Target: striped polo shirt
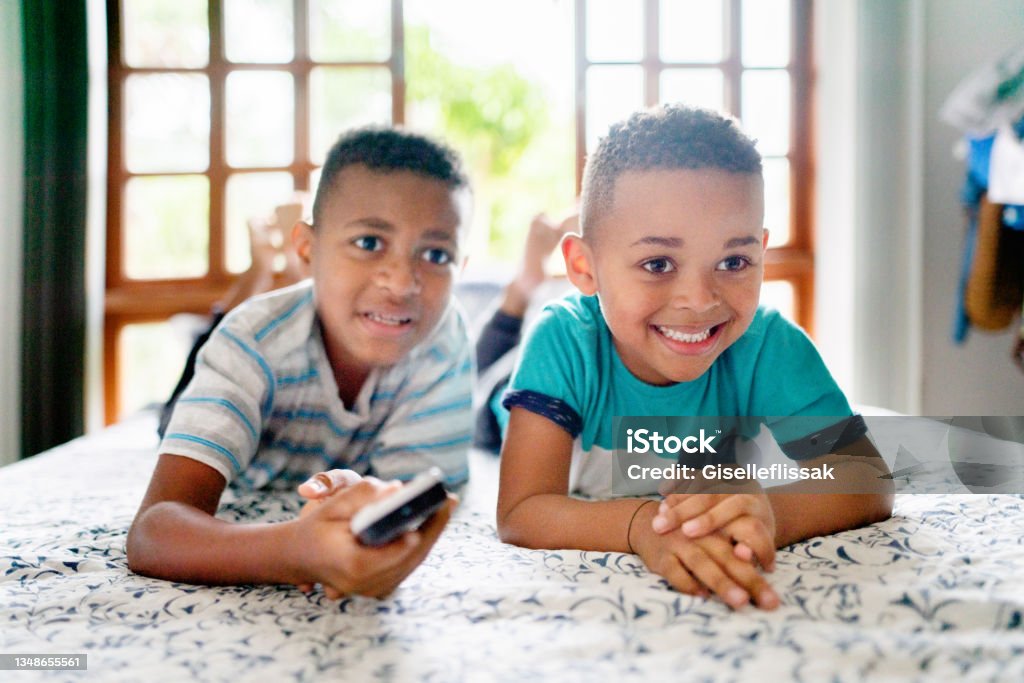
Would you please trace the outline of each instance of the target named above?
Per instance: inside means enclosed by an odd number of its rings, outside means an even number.
[[[189,457],[211,466],[236,488],[292,488],[317,472],[333,468],[347,468],[386,479],[407,479],[435,465],[444,472],[448,485],[459,485],[468,478],[466,453],[471,441],[473,361],[465,323],[454,303],[449,306],[435,330],[396,365],[372,370],[352,407],[343,405],[323,343],[310,280],[248,300],[226,316],[199,353],[194,378],[178,400],[159,451]]]

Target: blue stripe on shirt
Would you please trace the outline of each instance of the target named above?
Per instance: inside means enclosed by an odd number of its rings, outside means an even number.
[[[306,444],[297,444],[288,440],[282,439],[273,441],[268,444],[267,449],[280,449],[286,451],[291,454],[308,455],[316,455],[326,459],[323,444],[308,445]]]
[[[212,449],[228,458],[231,462],[237,472],[241,472],[241,467],[239,463],[232,453],[221,445],[200,437],[192,435],[180,433],[174,433],[165,435],[164,440],[181,440],[200,444]]]
[[[284,321],[291,317],[296,311],[311,300],[312,296],[312,290],[302,297],[288,309],[270,322],[256,334],[254,338],[257,342],[261,341],[265,337],[274,329]]]
[[[449,474],[445,474],[443,480],[444,485],[448,487],[459,485],[468,480],[469,472],[468,466],[464,466],[459,469]],[[403,482],[407,482],[415,478],[420,473],[406,473],[396,474],[393,478]]]
[[[335,435],[339,437],[346,437],[352,435],[354,430],[348,429],[343,429],[335,424],[328,413],[321,411],[315,411],[302,409],[292,410],[279,410],[274,411],[271,416],[273,418],[282,419],[290,421],[298,419],[302,419],[310,421],[324,421]]]
[[[472,363],[468,358],[459,368],[451,368],[434,380],[430,385],[423,389],[408,394],[402,397],[403,401],[419,399],[431,392],[437,384],[469,372],[472,368]],[[398,391],[381,391],[374,393],[371,397],[371,401],[390,399],[394,398],[398,395]]]
[[[227,337],[241,348],[242,350],[256,361],[262,369],[267,379],[268,392],[267,397],[263,404],[262,413],[264,417],[269,414],[274,400],[274,375],[269,365],[263,357],[239,338],[227,330],[222,328],[218,328],[219,332]]]
[[[313,368],[300,375],[290,376],[284,376],[277,378],[277,385],[286,385],[304,382],[319,377],[319,373],[317,369]]]
[[[257,433],[251,422],[241,410],[232,402],[224,399],[213,397],[192,397],[179,400],[178,404],[191,403],[210,403],[223,406],[238,416],[243,422],[254,440],[258,442],[259,438]]]
[[[464,408],[468,408],[472,406],[472,398],[465,398],[457,401],[441,405],[412,414],[406,419],[411,422],[441,413],[447,412]]]
[[[460,445],[471,443],[471,436],[467,433],[466,435],[442,441],[404,444],[372,452],[369,457],[373,458],[380,457],[397,453],[413,451],[423,451],[447,448]]]

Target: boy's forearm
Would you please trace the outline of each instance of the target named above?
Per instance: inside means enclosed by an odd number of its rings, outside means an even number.
[[[631,519],[634,525],[645,523],[649,526],[657,505],[648,505],[633,518],[642,499],[622,499],[602,501],[585,501],[558,494],[538,494],[522,500],[511,510],[498,517],[498,533],[503,542],[530,548],[558,549],[565,548],[602,551],[631,552],[627,536]]]
[[[780,548],[808,538],[860,527],[887,519],[891,516],[894,496],[894,488],[891,479],[879,479],[879,469],[864,463],[848,463],[842,466],[841,475],[835,482],[806,481],[770,488],[766,492],[773,509],[776,525],[775,545]]]
[[[127,546],[129,568],[136,573],[163,579],[211,585],[256,583],[265,584],[299,583],[307,580],[289,561],[293,556],[293,522],[270,524],[236,524],[217,519],[187,504],[176,502],[163,502],[152,505],[141,514],[130,529]]]

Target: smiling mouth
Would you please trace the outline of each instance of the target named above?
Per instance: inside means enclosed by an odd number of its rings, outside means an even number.
[[[363,313],[364,317],[373,322],[376,323],[397,328],[412,323],[412,318],[387,315],[374,312]]]
[[[724,324],[716,324],[695,333],[687,333],[664,326],[660,325],[654,325],[655,329],[666,338],[676,342],[692,344],[699,344],[706,341],[718,333]]]

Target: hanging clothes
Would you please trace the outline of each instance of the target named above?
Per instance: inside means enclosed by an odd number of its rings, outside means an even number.
[[[1024,114],[1024,45],[995,62],[982,66],[963,79],[947,98],[940,109],[940,118],[970,136],[983,137],[995,132],[1000,126],[1019,120]]]
[[[1016,168],[1015,149],[1011,149],[1007,159],[1005,149],[996,151],[997,138],[1003,135],[1002,146],[1014,141],[1019,150],[1024,132],[1024,116],[1010,126],[1003,126],[984,136],[968,138],[967,173],[960,197],[967,210],[968,223],[964,243],[952,334],[955,343],[960,344],[965,341],[972,325],[988,330],[1004,329],[1021,310],[1021,302],[1024,297],[1024,203],[1007,205],[997,203],[990,198],[994,171],[1000,174],[999,197],[1015,200],[1021,188],[1012,178],[1008,181],[1001,175]],[[1005,140],[1006,135],[1013,136],[1013,141]]]
[[[992,146],[989,167],[989,177],[988,192],[989,200],[996,204],[1013,205],[1024,205],[1024,144],[1019,134],[1007,124],[1002,124],[998,129]]]
[[[1001,220],[1003,209],[1001,205],[990,202],[987,196],[982,196],[978,212],[975,244],[972,255],[971,268],[964,294],[964,308],[972,325],[984,330],[995,331],[1004,329],[1011,324],[1019,311],[1024,294],[1022,272],[1024,268],[1024,230],[1009,229]]]

